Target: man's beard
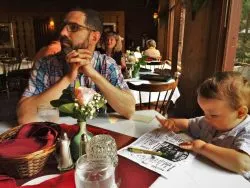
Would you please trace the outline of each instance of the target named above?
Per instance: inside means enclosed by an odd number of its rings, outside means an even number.
[[[72,51],[73,50],[73,46],[72,41],[65,36],[60,36],[59,40],[60,38],[61,49],[62,47],[62,52],[66,55]]]
[[[66,55],[72,51],[73,50],[83,49],[87,49],[89,46],[89,35],[84,42],[75,46],[74,47],[72,42],[68,37],[64,36],[60,36],[60,41],[62,50],[64,53]]]

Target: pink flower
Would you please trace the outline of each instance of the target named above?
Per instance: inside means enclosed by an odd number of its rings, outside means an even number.
[[[80,105],[85,105],[90,101],[91,101],[93,97],[96,92],[91,88],[82,87],[78,87],[77,89],[76,87],[74,91],[75,97],[77,100],[79,104]]]

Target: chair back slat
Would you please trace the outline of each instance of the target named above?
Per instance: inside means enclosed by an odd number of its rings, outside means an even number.
[[[158,95],[155,107],[155,110],[157,110],[160,98],[161,92],[159,92]],[[150,91],[150,93],[151,93],[151,92]]]
[[[140,103],[140,109],[142,109],[142,102],[141,91],[139,91],[139,95]]]
[[[160,108],[160,113],[163,113],[164,107],[165,104],[167,99],[168,93],[169,90],[167,90],[164,97],[163,101]],[[171,100],[171,99],[172,98],[168,99]]]

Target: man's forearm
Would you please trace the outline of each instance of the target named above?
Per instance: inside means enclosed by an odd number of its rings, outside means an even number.
[[[91,78],[96,84],[98,86],[100,90],[107,100],[110,106],[117,112],[127,118],[130,118],[133,114],[135,110],[135,100],[133,96],[129,90],[125,91],[126,90],[121,90],[115,87],[103,77],[99,74],[95,74],[95,76]]]
[[[42,104],[49,105],[51,100],[53,100],[57,99],[62,95],[62,91],[66,88],[67,88],[70,83],[70,79],[67,79],[69,78],[65,76],[54,85],[50,88],[49,88],[41,94],[30,97],[22,97],[19,102],[18,104],[17,111],[17,115],[19,124],[22,124],[38,120],[37,113],[37,107]]]

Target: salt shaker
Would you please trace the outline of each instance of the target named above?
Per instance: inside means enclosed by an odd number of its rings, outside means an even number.
[[[57,168],[61,171],[65,171],[73,168],[74,166],[71,156],[70,150],[69,145],[70,147],[70,141],[66,133],[65,132],[59,140],[59,149],[58,164]]]
[[[79,157],[87,153],[86,152],[86,151],[88,140],[87,134],[84,134],[84,132],[81,136],[80,144],[79,149]]]

